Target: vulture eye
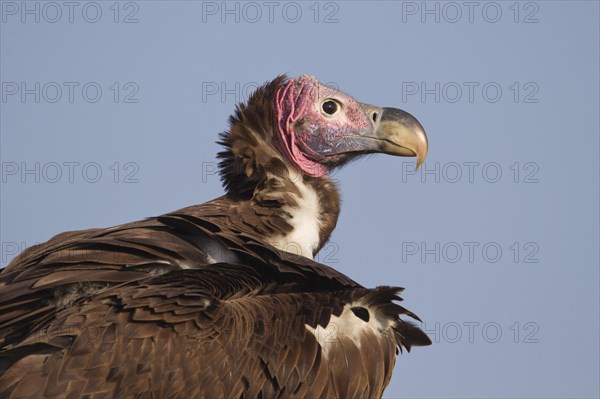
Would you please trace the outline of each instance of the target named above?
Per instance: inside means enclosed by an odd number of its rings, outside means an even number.
[[[329,115],[333,115],[338,111],[339,107],[338,103],[336,101],[332,100],[327,100],[322,103],[322,111]]]

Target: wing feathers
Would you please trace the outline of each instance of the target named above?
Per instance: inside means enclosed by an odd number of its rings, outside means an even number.
[[[332,318],[340,315],[344,306],[357,301],[385,312],[400,312],[399,307],[392,308],[385,300],[396,299],[398,288],[384,287],[373,290],[345,288],[335,291],[307,291],[308,286],[297,282],[273,285],[269,273],[240,265],[216,264],[195,270],[180,270],[109,288],[98,294],[93,302],[83,302],[62,312],[50,325],[42,341],[49,345],[56,339],[72,337],[49,353],[42,347],[25,346],[19,349],[28,353],[19,362],[17,358],[0,381],[6,397],[50,397],[54,395],[100,393],[104,390],[123,396],[147,393],[160,397],[274,397],[278,395],[300,397],[377,397],[382,393],[393,366],[395,338],[388,339],[382,348],[382,336],[364,335],[359,348],[354,341],[342,335],[335,337],[331,348],[326,351],[305,326],[309,323],[327,325]],[[380,366],[383,357],[385,367]]]
[[[95,229],[58,235],[42,246],[32,247],[0,273],[0,395],[4,398],[29,397],[42,398],[89,395],[93,397],[135,396],[176,397],[380,397],[391,376],[396,348],[428,344],[427,336],[400,316],[419,318],[398,304],[400,288],[382,287],[370,291],[335,270],[298,255],[283,252],[261,242],[254,229],[261,219],[260,229],[283,230],[287,228],[274,219],[236,208],[228,199],[224,198],[152,219],[103,230]],[[313,333],[326,331],[338,317],[352,317],[350,331],[342,329],[325,341]],[[358,316],[349,310],[353,305],[368,309],[369,320],[363,312]],[[385,329],[367,329],[374,317]],[[252,226],[240,232],[240,225]]]

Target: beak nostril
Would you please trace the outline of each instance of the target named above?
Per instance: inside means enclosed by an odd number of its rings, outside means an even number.
[[[377,112],[373,112],[372,117],[373,122],[376,123],[377,121],[378,116]]]

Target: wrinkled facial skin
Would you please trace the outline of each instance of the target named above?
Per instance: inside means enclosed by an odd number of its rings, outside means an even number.
[[[297,140],[297,144],[304,154],[312,160],[322,164],[331,164],[340,161],[346,153],[354,148],[352,137],[358,133],[372,129],[373,125],[362,104],[351,97],[332,88],[319,84],[313,98],[312,106],[294,126],[294,130]],[[332,114],[325,111],[333,112]]]
[[[347,141],[343,139],[351,132],[369,128],[371,125],[362,105],[351,97],[334,89],[319,83],[316,78],[305,75],[296,80],[291,80],[277,92],[276,107],[278,119],[279,135],[276,143],[282,153],[306,174],[312,176],[322,176],[328,173],[328,166],[342,158],[343,147],[347,146]],[[330,115],[324,111],[323,106],[324,102],[334,102],[336,110]],[[328,111],[332,111],[331,103],[327,103]]]
[[[277,91],[275,102],[278,129],[274,137],[275,146],[290,162],[307,175],[315,177],[325,176],[332,167],[340,166],[356,155],[378,152],[401,156],[418,156],[417,164],[423,161],[427,151],[427,139],[419,122],[406,112],[391,108],[384,108],[360,103],[351,97],[334,89],[319,83],[316,78],[305,75],[297,79],[290,80]]]

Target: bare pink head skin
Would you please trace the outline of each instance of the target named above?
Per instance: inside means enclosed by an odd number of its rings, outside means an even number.
[[[416,119],[406,112],[391,108],[383,108],[361,103],[346,94],[318,82],[315,77],[304,75],[299,78],[288,80],[276,93],[274,106],[276,111],[277,125],[274,141],[277,148],[292,164],[306,175],[313,177],[321,177],[327,175],[331,167],[339,166],[355,155],[378,152],[404,156],[417,156],[419,165],[424,158],[427,150],[427,141],[424,131]]]

